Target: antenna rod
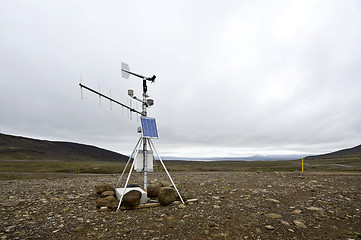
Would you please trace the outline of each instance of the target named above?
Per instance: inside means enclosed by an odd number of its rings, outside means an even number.
[[[113,99],[101,93],[86,86],[81,83],[79,83],[79,86],[82,88],[84,88],[94,93],[99,95],[100,96],[105,98],[120,105],[123,107],[127,108],[128,109],[132,112],[135,112],[142,115],[142,113],[124,104],[119,102],[119,101]]]

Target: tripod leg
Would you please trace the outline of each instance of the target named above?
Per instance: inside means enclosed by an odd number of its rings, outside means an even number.
[[[149,144],[158,157],[162,165],[170,180],[178,195],[182,203],[184,204],[184,202],[179,192],[170,175],[159,154],[157,152],[154,146],[154,145],[150,139],[148,139]]]
[[[139,144],[141,140],[141,138],[140,138],[137,143],[132,153],[127,162],[125,167],[124,168],[120,177],[115,187],[117,187],[119,184],[126,170],[128,165],[131,160],[131,159],[134,155]]]
[[[121,205],[122,200],[124,196],[126,189],[126,185],[127,187],[131,174],[131,173],[134,168],[135,163],[137,155],[138,155],[139,150],[138,148],[138,151],[137,151],[132,163],[127,179],[125,184],[123,192],[120,198],[120,199],[116,212],[118,211]],[[140,144],[140,141],[139,142]]]

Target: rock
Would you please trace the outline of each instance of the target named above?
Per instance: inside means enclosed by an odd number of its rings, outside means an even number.
[[[158,195],[158,199],[159,203],[165,206],[170,204],[177,200],[177,194],[175,190],[171,187],[160,187]]]
[[[69,199],[67,200],[74,200],[78,198],[78,197],[71,195],[70,194],[67,198]]]
[[[114,191],[114,188],[110,185],[96,185],[95,187],[96,193],[100,195],[101,194],[106,191]]]
[[[106,207],[108,203],[108,200],[104,198],[100,198],[96,200],[96,206],[97,208]]]
[[[324,211],[324,209],[317,207],[309,207],[305,209],[308,209],[306,210],[315,211]]]
[[[163,181],[160,183],[160,187],[170,187],[173,185],[169,182],[167,181]]]
[[[315,207],[307,207],[309,208],[305,208],[310,211],[314,211],[321,216],[326,216],[326,213],[324,209],[323,208]]]
[[[147,187],[147,196],[153,198],[159,197],[158,196],[158,194],[160,186],[158,185],[150,185],[148,186]]]
[[[300,220],[294,220],[293,222],[297,227],[306,229],[308,227]]]
[[[281,220],[281,224],[286,225],[284,226],[289,226],[291,225],[287,222],[283,220]]]
[[[5,200],[2,204],[2,206],[7,207],[13,207],[17,206],[20,202],[20,201],[13,200],[9,199],[11,200]]]
[[[114,199],[110,199],[107,205],[108,208],[114,210],[116,210],[118,206],[119,202],[119,199],[118,201],[115,197]]]
[[[282,218],[282,215],[274,213],[270,213],[266,214],[266,216],[273,219],[277,219]]]
[[[90,200],[96,200],[98,198],[97,194],[93,193],[91,193],[86,197]]]
[[[183,204],[179,204],[178,208],[183,209],[185,209],[187,207]]]
[[[265,200],[271,202],[278,203],[281,201],[274,199],[265,199]]]
[[[293,210],[292,213],[295,214],[299,214],[303,211],[299,210]]]
[[[122,206],[129,207],[133,208],[138,206],[140,202],[141,196],[141,192],[137,190],[134,190],[127,192],[124,196],[122,200]]]
[[[108,211],[109,209],[105,206],[104,206],[100,208],[100,211]]]
[[[106,199],[108,201],[116,199],[114,196],[108,196],[103,199]]]
[[[267,225],[265,226],[264,227],[269,230],[274,230],[276,228],[270,225]]]
[[[113,196],[115,195],[115,192],[113,191],[104,191],[106,192],[102,192],[101,195],[102,197]]]

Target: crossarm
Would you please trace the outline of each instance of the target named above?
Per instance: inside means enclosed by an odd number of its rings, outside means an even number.
[[[133,112],[135,112],[141,115],[142,115],[142,113],[133,108],[130,107],[122,103],[107,96],[101,93],[86,86],[81,83],[79,83],[79,86],[82,88],[84,88],[94,93],[99,95],[100,96],[105,98],[128,109]]]

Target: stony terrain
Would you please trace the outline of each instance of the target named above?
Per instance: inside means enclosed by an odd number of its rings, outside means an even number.
[[[173,178],[182,194],[189,198],[198,198],[200,202],[192,204],[130,210],[123,210],[119,212],[103,211],[96,208],[93,198],[94,186],[98,184],[115,184],[118,179],[118,175],[82,175],[50,176],[44,179],[0,180],[0,239],[7,239],[361,239],[361,175],[341,173],[293,173],[277,172],[270,173],[262,172],[225,172],[223,173],[172,173]],[[140,175],[132,174],[131,183],[141,183],[142,179]],[[150,180],[160,177],[155,174],[148,176]]]

